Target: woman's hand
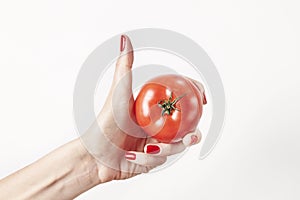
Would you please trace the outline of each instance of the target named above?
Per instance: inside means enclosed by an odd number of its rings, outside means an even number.
[[[56,149],[37,161],[14,173],[0,180],[0,189],[1,199],[73,199],[77,196],[95,186],[102,183],[113,180],[126,179],[141,173],[145,173],[154,168],[162,164],[166,161],[167,156],[179,153],[189,146],[198,143],[201,138],[200,132],[189,133],[179,142],[171,144],[167,144],[159,143],[155,140],[147,137],[145,133],[134,123],[135,118],[133,110],[132,79],[131,69],[133,61],[133,55],[132,46],[130,40],[127,36],[121,36],[121,54],[117,62],[114,75],[114,79],[106,102],[97,119],[80,139],[76,139]],[[206,103],[203,86],[196,81],[192,80],[199,90],[203,95],[204,104]]]
[[[97,118],[95,122],[82,137],[82,141],[89,152],[94,156],[97,163],[99,179],[103,182],[113,180],[126,179],[141,173],[145,173],[154,168],[166,162],[167,156],[173,155],[184,151],[186,147],[199,143],[201,139],[201,134],[199,130],[195,132],[187,134],[182,141],[171,144],[158,143],[155,139],[147,138],[146,134],[137,126],[133,123],[135,118],[133,110],[134,101],[132,91],[132,75],[131,71],[134,58],[133,48],[130,40],[128,36],[122,34],[120,45],[120,54],[115,69],[113,82],[111,86],[110,91],[103,108]],[[205,98],[203,85],[194,80],[190,79],[194,83]],[[115,105],[115,101],[116,99],[119,105]]]

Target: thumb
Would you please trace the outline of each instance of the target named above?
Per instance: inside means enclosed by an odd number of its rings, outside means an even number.
[[[126,35],[121,35],[120,42],[120,55],[116,63],[116,66],[114,76],[113,85],[117,85],[120,80],[120,79],[124,78],[125,75],[129,77],[129,79],[127,83],[125,84],[131,85],[131,70],[134,58],[133,52],[133,48],[129,37]]]
[[[116,63],[114,75],[111,87],[109,93],[108,98],[106,102],[111,102],[114,104],[113,100],[119,100],[117,101],[122,104],[119,105],[125,105],[132,102],[132,74],[131,70],[133,62],[133,50],[131,42],[128,36],[126,35],[121,35],[120,40],[120,54],[118,58]],[[118,101],[121,100],[122,102]]]
[[[128,116],[132,117],[133,103],[134,105],[132,90],[132,70],[131,72],[133,61],[133,48],[130,40],[127,35],[121,35],[120,42],[120,55],[116,63],[113,81],[110,90],[107,102],[111,103],[114,113],[117,115],[118,119],[114,119],[124,123],[130,123],[125,120],[126,119],[130,120]]]
[[[114,115],[114,120],[120,130],[126,134],[129,135],[140,138],[141,137],[145,137],[145,134],[141,130],[139,126],[137,126],[134,120],[135,118],[133,109],[134,103],[132,88],[132,66],[134,58],[133,48],[130,39],[127,35],[122,35],[120,39],[120,55],[116,63],[115,71],[114,73],[114,77],[111,90],[110,100],[112,104],[112,110]]]

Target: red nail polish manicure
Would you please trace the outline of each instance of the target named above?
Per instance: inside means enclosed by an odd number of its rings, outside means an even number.
[[[147,145],[146,149],[146,153],[151,154],[158,154],[160,151],[160,147],[156,145]]]
[[[123,35],[121,35],[120,48],[121,53],[123,51],[124,51],[126,43],[126,37]]]
[[[192,135],[191,138],[191,143],[190,144],[192,145],[197,143],[198,139],[199,138],[195,135]]]
[[[136,158],[136,154],[131,152],[126,152],[125,157],[126,159],[131,160],[135,160]]]

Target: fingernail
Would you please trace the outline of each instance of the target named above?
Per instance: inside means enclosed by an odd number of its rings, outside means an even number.
[[[160,151],[160,147],[157,145],[147,145],[146,149],[146,153],[151,154],[158,154]]]
[[[131,160],[135,160],[136,158],[136,154],[131,152],[126,152],[125,157],[126,159]]]
[[[121,35],[120,44],[120,50],[121,52],[124,51],[126,43],[126,37],[123,35]]]
[[[204,105],[208,103],[207,102],[205,92],[203,92],[203,103]]]
[[[192,135],[191,138],[190,146],[191,145],[196,144],[198,140],[198,137],[196,135]]]

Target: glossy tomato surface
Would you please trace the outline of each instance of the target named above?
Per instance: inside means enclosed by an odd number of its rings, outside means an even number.
[[[195,130],[201,117],[203,109],[204,96],[201,94],[199,89],[195,86],[193,82],[183,76],[171,74],[169,75],[165,75],[159,76],[148,81],[145,84],[141,89],[135,101],[135,111],[137,123],[140,125],[147,134],[161,142],[168,143],[175,142],[183,138],[184,135]]]

